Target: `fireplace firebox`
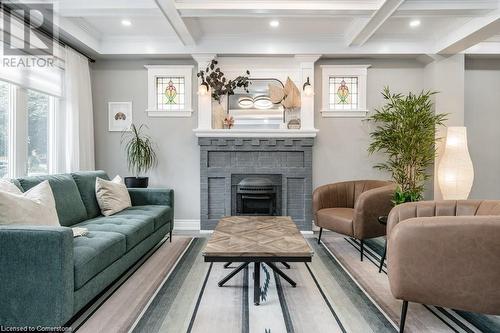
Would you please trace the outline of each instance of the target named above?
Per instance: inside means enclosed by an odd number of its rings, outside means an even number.
[[[273,216],[277,216],[276,195],[277,190],[270,179],[262,177],[247,177],[239,182],[236,187],[236,215],[252,215]]]

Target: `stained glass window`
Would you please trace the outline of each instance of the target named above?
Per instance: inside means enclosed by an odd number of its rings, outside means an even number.
[[[156,77],[156,85],[157,107],[158,110],[175,111],[184,110],[185,106],[185,77],[181,76],[168,76],[164,77]]]
[[[359,106],[358,97],[358,77],[351,77],[335,76],[329,78],[329,109],[334,110],[357,110]]]

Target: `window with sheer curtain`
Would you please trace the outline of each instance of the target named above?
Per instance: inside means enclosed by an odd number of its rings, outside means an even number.
[[[48,174],[53,168],[53,160],[54,144],[52,138],[54,129],[51,125],[55,116],[55,110],[58,98],[47,94],[24,88],[0,80],[0,177],[15,177],[25,175],[37,175]],[[26,152],[25,156],[18,156]]]
[[[10,86],[8,83],[0,81],[0,178],[7,176],[9,172],[9,166],[10,162],[9,153],[9,137],[10,131],[9,124],[11,103],[10,96]]]
[[[42,57],[50,57],[52,61],[41,62],[44,66],[38,65],[9,67],[4,65],[0,71],[0,177],[21,177],[21,176],[94,169],[93,117],[90,72],[87,58],[69,47],[54,43],[53,53]],[[28,59],[41,57],[27,52],[24,58]],[[15,21],[19,27],[23,27],[24,21]],[[6,47],[0,39],[0,48]]]

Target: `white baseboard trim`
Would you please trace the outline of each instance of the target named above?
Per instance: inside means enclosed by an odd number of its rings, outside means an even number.
[[[175,219],[174,222],[174,230],[177,231],[177,230],[182,231],[199,231],[200,229],[200,220],[198,219]]]

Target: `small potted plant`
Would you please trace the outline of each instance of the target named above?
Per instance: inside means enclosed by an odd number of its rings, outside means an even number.
[[[132,177],[125,177],[124,179],[125,183],[128,188],[148,188],[149,178],[139,176],[157,166],[158,162],[155,150],[155,145],[151,138],[146,134],[144,132],[145,125],[141,125],[138,127],[134,124],[132,124],[129,132],[123,132],[122,139],[122,145],[125,141],[125,150],[127,157],[128,169],[136,176]]]

